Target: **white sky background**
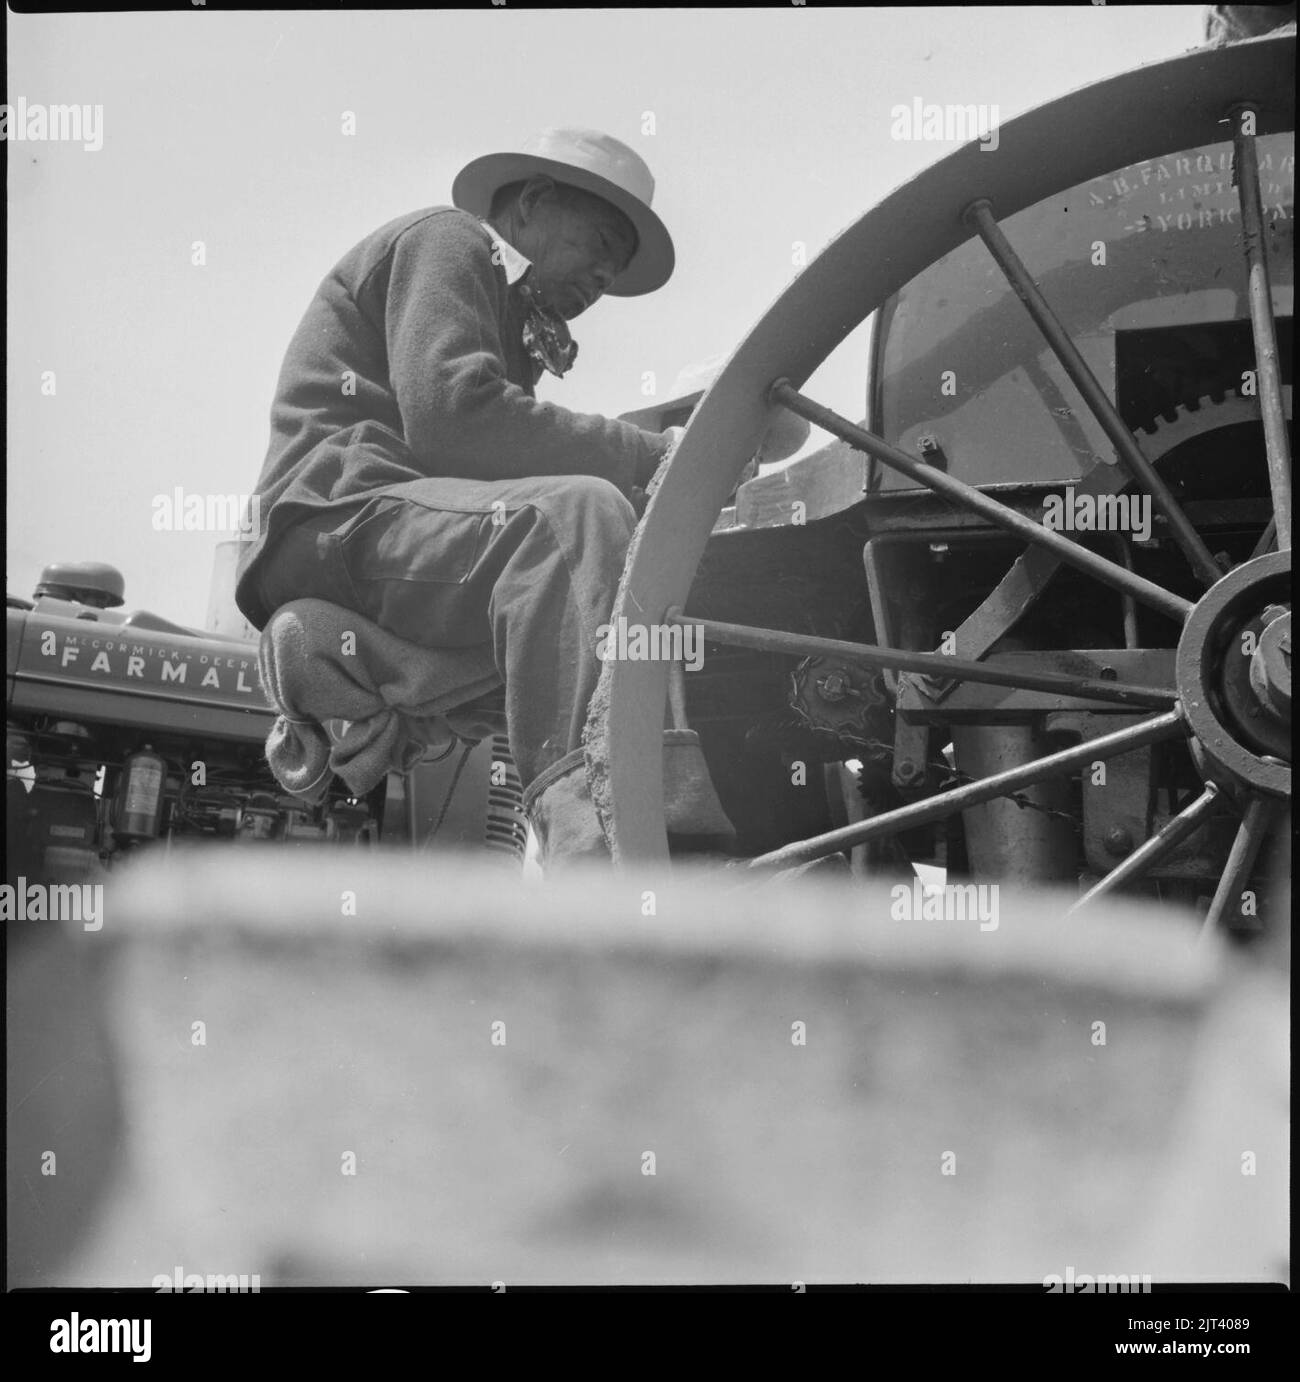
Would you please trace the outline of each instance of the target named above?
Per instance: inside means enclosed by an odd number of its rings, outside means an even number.
[[[471,156],[512,146],[543,125],[594,125],[637,147],[658,179],[655,206],[675,238],[679,266],[666,288],[644,299],[605,299],[573,324],[581,358],[565,382],[547,378],[541,396],[580,410],[614,414],[645,405],[640,377],[653,370],[666,398],[679,369],[735,347],[793,275],[792,245],[805,241],[810,255],[894,187],[954,146],[890,141],[890,106],[913,101],[998,105],[1002,120],[1074,88],[1199,43],[1200,6],[1080,7],[1037,8],[403,12],[8,16],[8,99],[104,106],[102,150],[49,142],[9,144],[7,591],[29,596],[43,564],[56,560],[105,560],[124,571],[128,603],[198,627],[205,621],[216,534],[154,532],[152,500],[157,493],[251,493],[266,449],[269,407],[283,352],[317,284],[350,246],[390,218],[449,201],[453,175]],[[813,396],[860,418],[865,374],[860,332],[808,384]],[[56,373],[57,396],[41,396],[41,374]],[[206,242],[207,266],[191,265],[193,241]],[[343,111],[356,112],[356,136],[341,134]],[[654,136],[641,135],[643,112],[655,116]]]

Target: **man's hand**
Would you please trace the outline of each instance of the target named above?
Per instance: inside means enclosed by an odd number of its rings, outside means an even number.
[[[684,426],[671,426],[663,430],[670,438],[669,444],[664,453],[664,456],[670,456],[676,449],[685,430]]]
[[[666,470],[667,464],[675,452],[685,431],[683,426],[671,426],[663,430],[669,438],[668,444],[661,455],[654,473],[648,478],[644,490],[646,499],[655,492],[662,477]]]
[[[664,430],[670,437],[669,445],[664,452],[654,474],[647,482],[644,490],[634,486],[629,493],[629,497],[635,508],[639,519],[643,515],[651,497],[656,491],[685,430],[684,426],[673,426]],[[760,456],[756,455],[747,463],[726,502],[731,503],[735,501],[736,491],[740,486],[758,473]]]

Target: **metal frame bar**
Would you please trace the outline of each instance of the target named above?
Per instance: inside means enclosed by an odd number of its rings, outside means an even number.
[[[848,847],[908,830],[997,798],[1097,760],[1103,760],[1189,733],[1178,709],[1087,741],[1021,766],[883,814],[750,859],[749,868],[775,867],[784,868],[837,853]]]
[[[729,645],[798,656],[833,656],[875,667],[890,668],[1014,688],[1039,691],[1124,705],[1166,710],[1178,702],[1175,690],[1075,677],[1057,673],[1011,672],[982,663],[930,652],[903,650],[690,617],[674,607],[665,614],[667,622],[700,626],[705,637]]]
[[[1065,561],[1180,623],[1186,619],[1193,607],[1191,602],[1137,575],[989,497],[976,488],[901,451],[796,390],[786,378],[775,380],[769,391],[769,399],[914,479],[917,483],[936,492],[1027,541],[1048,548]]]
[[[1122,590],[1121,595],[1123,630],[1126,649],[1136,649],[1140,647],[1138,631],[1136,603],[1128,592]],[[1132,550],[1125,534],[1116,532],[1113,536],[1114,544],[1119,554],[1121,564],[1130,572],[1134,572],[1135,568]]]
[[[1277,534],[1277,527],[1276,514],[1274,514],[1267,524],[1250,555],[1251,560],[1268,552],[1273,548]]]

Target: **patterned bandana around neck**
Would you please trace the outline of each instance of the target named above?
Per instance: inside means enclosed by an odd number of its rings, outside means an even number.
[[[531,271],[515,285],[527,309],[522,332],[522,341],[530,356],[552,374],[560,378],[574,365],[579,348],[572,338],[566,320],[544,304],[528,281]]]

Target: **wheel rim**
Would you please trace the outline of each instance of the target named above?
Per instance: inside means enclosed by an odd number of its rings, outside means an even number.
[[[716,517],[780,405],[905,472],[930,489],[969,490],[806,399],[797,390],[846,335],[894,292],[977,230],[1010,278],[1019,266],[995,224],[1059,190],[1127,165],[1224,138],[1223,122],[1247,103],[1256,118],[1253,135],[1234,129],[1243,181],[1243,220],[1260,375],[1267,375],[1272,314],[1259,234],[1250,259],[1250,193],[1259,207],[1253,136],[1292,129],[1293,36],[1195,52],[1124,74],[1033,111],[1000,129],[1000,158],[968,144],[896,191],[837,238],[785,291],[737,350],[695,413],[633,540],[613,615],[632,622],[661,623],[679,616]],[[607,662],[587,722],[587,757],[594,797],[618,865],[666,860],[660,730],[669,671],[665,662]],[[1269,797],[1244,796],[1242,828],[1220,891],[1253,861],[1276,798],[1289,794],[1289,765],[1251,764],[1265,770],[1244,785]],[[1280,548],[1290,547],[1289,458],[1286,447],[1274,341],[1272,381],[1260,379]],[[1187,626],[1209,622],[1220,635],[1222,613],[1194,620],[1194,606],[1100,558],[1056,548],[1051,555],[1080,566]],[[1209,782],[1202,797],[1138,850],[1083,900],[1125,881],[1196,828],[1221,788]],[[1144,485],[1162,507],[1201,582],[1215,592],[1218,574],[1196,535],[1147,468]],[[1158,739],[1196,735],[1181,706],[1133,728]],[[754,862],[784,863],[838,851],[831,831],[816,850],[795,845]],[[1135,748],[1131,729],[1086,742],[1090,759]],[[1023,771],[974,785],[999,796],[1034,778]],[[1069,771],[1069,750],[1029,766]],[[1088,139],[1062,151],[1062,131],[1089,130]],[[946,793],[946,807],[931,818],[962,809],[960,793]],[[916,216],[916,207],[949,207],[950,214]],[[694,620],[712,637],[724,627]],[[985,506],[986,518],[1011,527]],[[1181,678],[1168,703],[1190,683]],[[1122,459],[1125,438],[1113,437]],[[957,500],[974,509],[970,493]],[[872,837],[859,827],[854,841]],[[1227,767],[1211,754],[1216,772]],[[1289,550],[1276,555],[1289,566]]]

